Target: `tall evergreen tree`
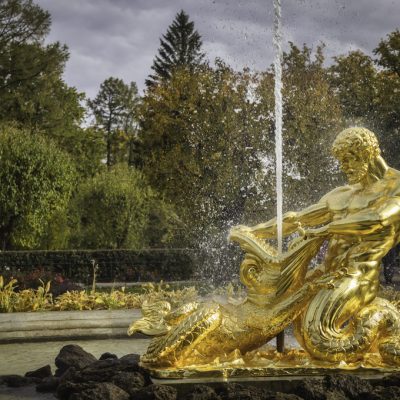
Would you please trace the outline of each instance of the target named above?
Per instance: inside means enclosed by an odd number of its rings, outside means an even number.
[[[200,34],[194,28],[194,22],[190,21],[188,15],[182,9],[176,16],[173,22],[169,27],[166,34],[160,40],[160,47],[153,63],[152,69],[155,73],[146,80],[146,85],[150,87],[163,80],[171,77],[172,70],[177,67],[187,67],[192,68],[202,63],[205,55],[201,50],[202,43]]]

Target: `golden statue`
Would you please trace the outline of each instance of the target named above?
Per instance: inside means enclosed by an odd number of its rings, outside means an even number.
[[[230,231],[230,239],[239,243],[246,254],[240,268],[241,281],[248,289],[247,299],[240,304],[191,303],[171,312],[169,304],[165,302],[143,306],[144,317],[130,326],[128,335],[138,331],[155,336],[141,360],[143,365],[152,368],[182,369],[195,366],[208,366],[229,361],[234,364],[246,354],[261,347],[293,322],[295,337],[309,359],[317,364],[321,362],[341,366],[363,361],[367,353],[375,353],[380,360],[378,364],[400,366],[400,314],[391,303],[378,297],[380,265],[382,257],[400,241],[400,172],[387,166],[381,155],[377,139],[371,131],[360,127],[343,130],[335,139],[332,150],[350,184],[332,190],[317,203],[299,212],[287,212],[283,218],[283,236],[301,233],[293,240],[284,254],[280,255],[266,240],[276,238],[277,232],[276,218],[253,227],[237,226]],[[323,263],[313,270],[308,271],[310,263],[325,241],[328,247]]]

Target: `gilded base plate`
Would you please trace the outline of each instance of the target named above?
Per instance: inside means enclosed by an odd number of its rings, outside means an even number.
[[[363,376],[400,372],[400,368],[385,364],[378,353],[367,353],[362,361],[354,363],[347,363],[343,362],[337,363],[321,362],[313,360],[302,350],[295,349],[286,351],[285,353],[278,353],[274,350],[268,350],[253,352],[249,353],[244,356],[240,356],[236,352],[228,356],[224,359],[217,359],[208,364],[202,365],[193,365],[182,368],[158,368],[142,365],[150,374],[154,378],[164,379],[203,378],[239,378],[309,376],[323,375],[337,373],[346,373],[359,374]]]

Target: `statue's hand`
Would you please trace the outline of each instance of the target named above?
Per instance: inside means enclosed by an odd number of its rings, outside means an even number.
[[[310,239],[316,237],[321,237],[326,236],[328,235],[328,231],[327,226],[322,226],[324,227],[316,228],[312,228],[304,230],[304,239]]]

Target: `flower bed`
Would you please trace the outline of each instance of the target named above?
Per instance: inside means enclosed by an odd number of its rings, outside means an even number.
[[[41,286],[37,289],[26,289],[18,292],[17,280],[12,279],[6,284],[3,277],[0,274],[0,313],[21,312],[44,311],[95,310],[103,310],[126,309],[140,308],[144,301],[153,302],[163,300],[170,302],[172,306],[176,307],[197,297],[197,292],[195,288],[191,287],[175,290],[170,290],[169,284],[157,284],[149,283],[142,285],[142,293],[134,293],[126,292],[125,288],[113,289],[109,292],[100,292],[93,290],[89,291],[85,290],[77,290],[69,291],[54,298],[50,292],[50,282]]]

